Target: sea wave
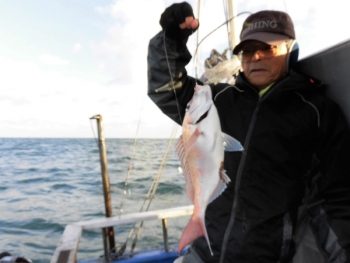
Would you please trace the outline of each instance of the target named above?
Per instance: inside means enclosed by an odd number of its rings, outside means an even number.
[[[36,263],[46,263],[50,261],[56,247],[66,225],[71,223],[104,217],[105,211],[99,154],[98,147],[94,139],[65,139],[1,138],[0,143],[0,179],[2,183],[0,187],[0,250],[9,252],[14,255],[25,255]],[[129,139],[106,139],[108,159],[108,165],[113,211],[114,215],[140,212],[143,207],[149,189],[162,161],[168,142],[167,140],[151,140],[143,139],[136,141]],[[178,169],[180,164],[173,148],[170,153],[158,188],[150,206],[150,210],[160,209],[190,204],[183,191],[184,178]],[[96,258],[103,254],[101,230],[89,230],[83,232],[78,253],[78,260]],[[144,223],[142,234],[136,249],[144,249],[150,246],[162,245],[161,221]],[[169,242],[175,244],[189,218],[169,219]],[[117,246],[123,245],[133,225],[117,226],[115,230]]]

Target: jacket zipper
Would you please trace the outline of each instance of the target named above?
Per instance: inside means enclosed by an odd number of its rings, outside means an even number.
[[[273,89],[262,97],[259,97],[259,99],[253,113],[252,119],[249,125],[247,136],[244,145],[244,149],[242,153],[242,156],[237,173],[234,198],[230,219],[226,229],[222,245],[220,259],[219,263],[223,263],[224,261],[228,241],[235,219],[237,210],[238,202],[238,191],[240,187],[241,180],[243,169],[245,165],[246,158],[252,133],[255,125],[256,119],[262,103],[269,95],[288,79],[288,77],[275,86]]]
[[[246,158],[250,140],[253,129],[255,125],[256,117],[257,119],[257,114],[260,108],[261,102],[260,103],[261,99],[260,97],[256,107],[255,108],[252,119],[250,123],[246,139],[244,145],[244,149],[242,153],[242,157],[239,166],[236,179],[235,190],[234,198],[231,215],[230,220],[226,229],[221,251],[220,259],[219,263],[223,263],[226,251],[228,240],[231,230],[233,226],[236,215],[236,211],[238,203],[238,192],[241,180],[243,168],[245,163]]]

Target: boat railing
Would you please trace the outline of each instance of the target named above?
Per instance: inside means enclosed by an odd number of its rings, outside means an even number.
[[[162,223],[164,246],[165,251],[169,251],[167,228],[167,219],[191,215],[193,212],[193,205],[185,206],[166,209],[136,213],[128,214],[105,218],[101,218],[69,224],[66,226],[58,245],[51,260],[51,263],[75,263],[78,250],[79,243],[83,230],[100,229],[106,229],[110,227],[127,224],[160,219]]]

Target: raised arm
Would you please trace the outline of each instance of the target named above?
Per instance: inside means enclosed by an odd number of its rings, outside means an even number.
[[[148,63],[148,95],[152,100],[162,111],[162,112],[181,125],[181,120],[185,112],[186,105],[193,95],[193,89],[197,80],[188,76],[185,67],[188,64],[192,57],[186,46],[188,38],[199,26],[198,20],[195,20],[191,6],[188,3],[184,2],[178,4],[174,4],[167,8],[161,16],[160,23],[163,30],[150,40],[147,59]],[[173,88],[175,88],[176,96],[175,96]],[[179,113],[182,115],[180,119]]]

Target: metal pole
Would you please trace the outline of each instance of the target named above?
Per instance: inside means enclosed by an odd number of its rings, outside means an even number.
[[[103,244],[104,250],[105,262],[107,262],[111,261],[111,259],[109,251],[108,240],[107,241],[108,235],[108,229],[104,228],[102,228]]]
[[[164,244],[164,248],[166,252],[169,252],[168,236],[167,227],[167,220],[165,217],[163,220],[162,218],[162,222],[163,236]]]
[[[105,205],[106,217],[113,217],[112,208],[110,190],[110,185],[108,173],[106,153],[106,149],[104,133],[103,120],[101,115],[95,115],[89,119],[96,119],[97,121],[98,132],[99,146],[100,155],[101,171],[103,187]],[[104,245],[106,240],[108,240],[108,249],[110,253],[115,247],[114,231],[113,227],[108,227],[103,233]],[[110,260],[107,257],[106,260]],[[106,246],[105,249],[106,251]]]
[[[237,38],[235,24],[235,18],[234,18],[230,20],[229,27],[229,34],[230,44],[231,52],[235,46],[237,42]],[[228,0],[227,2],[228,4],[228,8],[229,18],[235,17],[236,15],[234,4],[232,0]]]

